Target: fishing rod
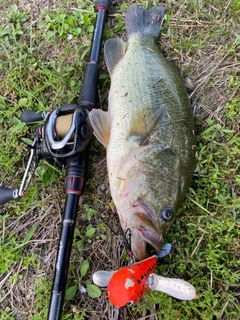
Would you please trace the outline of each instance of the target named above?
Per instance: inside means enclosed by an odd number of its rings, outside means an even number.
[[[78,101],[78,106],[76,110],[79,109],[80,113],[76,118],[80,121],[77,127],[77,133],[79,141],[77,144],[79,151],[75,154],[67,159],[66,168],[65,190],[66,199],[61,234],[59,244],[53,284],[48,316],[48,320],[60,319],[66,286],[69,261],[70,257],[79,199],[83,192],[86,176],[87,164],[90,144],[89,143],[92,137],[92,130],[88,118],[88,112],[97,107],[98,85],[99,61],[105,18],[110,6],[110,0],[98,0],[96,6],[97,16],[92,44],[90,59],[85,71],[84,79],[80,94]]]
[[[97,14],[91,48],[90,58],[85,70],[83,82],[77,104],[66,104],[50,113],[44,112],[37,112],[30,110],[24,111],[21,116],[21,121],[30,124],[43,121],[43,125],[36,126],[36,136],[31,146],[30,155],[22,181],[19,189],[13,189],[2,186],[0,189],[0,205],[24,196],[34,172],[40,160],[44,159],[52,164],[56,164],[62,168],[66,168],[66,176],[64,186],[64,191],[66,195],[57,255],[55,270],[48,313],[48,320],[56,320],[60,319],[63,305],[67,279],[68,270],[79,200],[83,194],[86,178],[90,142],[93,136],[88,114],[92,109],[97,107],[98,93],[98,85],[99,63],[103,32],[105,20],[110,6],[110,0],[98,0],[95,7]]]

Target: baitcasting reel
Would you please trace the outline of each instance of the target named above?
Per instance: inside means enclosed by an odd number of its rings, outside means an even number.
[[[36,127],[36,135],[31,147],[30,154],[26,169],[19,189],[12,189],[5,187],[0,187],[0,205],[4,204],[10,200],[14,200],[25,195],[27,189],[33,174],[39,162],[42,158],[52,164],[56,164],[61,168],[65,167],[66,161],[69,157],[73,157],[84,151],[92,138],[92,128],[90,124],[88,116],[89,110],[89,106],[70,104],[66,104],[50,113],[44,112],[36,112],[29,110],[23,112],[21,116],[21,121],[29,125],[38,122],[43,121],[44,123]]]

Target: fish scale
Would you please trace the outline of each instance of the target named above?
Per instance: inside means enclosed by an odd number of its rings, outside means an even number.
[[[92,110],[89,115],[96,137],[107,147],[107,163],[111,194],[116,207],[123,231],[130,230],[132,250],[136,258],[140,260],[146,258],[146,243],[150,244],[159,252],[164,242],[167,232],[177,213],[183,199],[190,184],[195,164],[194,157],[195,138],[193,131],[193,118],[186,90],[183,81],[177,69],[161,53],[156,42],[162,22],[164,11],[163,7],[155,7],[149,10],[133,5],[127,11],[125,19],[128,41],[128,48],[126,52],[123,40],[119,38],[106,40],[104,51],[107,65],[111,79],[111,86],[109,94],[108,113],[101,110]]]

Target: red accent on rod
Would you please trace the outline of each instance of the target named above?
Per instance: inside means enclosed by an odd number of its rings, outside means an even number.
[[[96,6],[96,11],[98,11],[100,9],[106,10],[105,11],[107,14],[108,12],[107,8],[101,5],[97,7]]]
[[[65,193],[73,193],[81,195],[83,195],[83,192],[81,191],[83,187],[84,182],[84,178],[80,176],[79,176],[69,175],[71,176],[66,176],[64,185]]]
[[[69,190],[65,190],[65,194],[71,194],[69,193],[76,194],[77,194],[81,196],[83,195],[83,193],[77,190],[71,190],[73,189]]]

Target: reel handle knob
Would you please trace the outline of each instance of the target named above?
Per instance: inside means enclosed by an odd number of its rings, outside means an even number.
[[[16,200],[19,196],[18,191],[18,189],[12,189],[5,187],[1,186],[3,187],[0,187],[0,205],[3,205],[8,202],[12,200]]]
[[[46,112],[36,112],[32,110],[26,110],[21,114],[20,119],[21,121],[26,123],[27,124],[33,123],[34,122],[38,122],[44,120],[45,116],[46,116]]]

